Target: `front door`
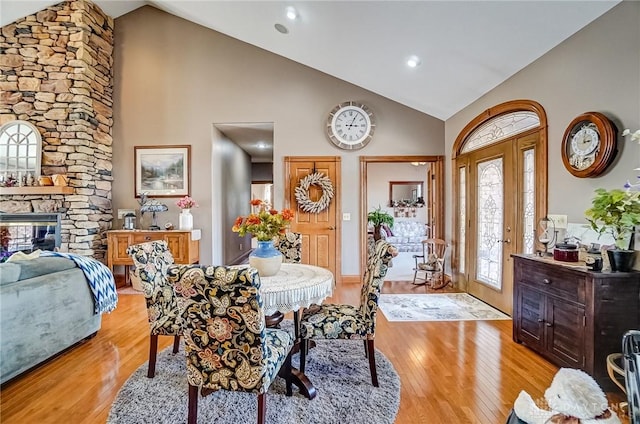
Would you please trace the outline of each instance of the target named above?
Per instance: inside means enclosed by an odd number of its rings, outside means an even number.
[[[459,172],[458,183],[463,197],[459,202],[460,210],[465,212],[458,221],[467,223],[465,230],[459,234],[465,248],[461,252],[458,267],[462,269],[468,264],[464,272],[468,292],[508,314],[512,312],[513,280],[513,267],[511,253],[535,253],[535,222],[541,214],[540,198],[546,194],[535,171],[541,168],[540,133],[536,131],[510,138],[502,142],[467,153],[456,161]]]
[[[469,263],[469,280],[468,289],[469,293],[481,299],[506,313],[511,314],[513,293],[511,257],[516,219],[515,212],[515,182],[513,152],[513,144],[508,142],[491,146],[471,153],[469,157],[470,186],[475,193],[470,200],[469,211],[473,217],[470,221],[469,236],[474,257]]]
[[[301,233],[303,242],[302,251],[302,262],[308,264],[319,266],[330,270],[334,274],[337,283],[341,281],[339,240],[340,232],[338,215],[340,211],[339,205],[340,169],[340,157],[285,157],[285,176],[286,180],[285,193],[285,200],[290,208],[294,210],[295,216],[291,226],[291,231]],[[317,213],[303,211],[299,206],[295,196],[295,190],[301,179],[315,172],[319,172],[329,177],[333,186],[333,196],[327,208]],[[322,192],[321,188],[313,185],[309,187],[308,194],[309,199],[314,202],[321,198]]]
[[[513,263],[510,254],[517,253],[534,254],[539,247],[536,243],[536,222],[546,215],[547,195],[547,132],[546,115],[541,105],[532,100],[514,100],[497,105],[483,112],[470,122],[459,134],[453,146],[455,160],[454,185],[455,235],[453,265],[453,273],[458,283],[470,293],[510,315],[513,308]]]

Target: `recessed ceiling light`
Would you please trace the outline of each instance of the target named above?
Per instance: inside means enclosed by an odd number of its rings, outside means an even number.
[[[295,20],[298,16],[298,12],[297,11],[294,7],[290,6],[286,8],[286,14],[287,18],[291,20]]]
[[[283,34],[288,34],[289,30],[283,25],[278,23],[274,25],[275,29],[279,32]]]
[[[258,148],[261,149],[265,149],[267,147],[265,143],[261,142],[260,141],[257,145]]]
[[[410,68],[415,68],[421,64],[421,62],[420,58],[414,55],[411,55],[407,60],[407,66],[412,67]]]

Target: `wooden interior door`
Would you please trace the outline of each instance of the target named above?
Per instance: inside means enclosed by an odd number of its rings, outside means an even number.
[[[340,211],[339,197],[340,177],[340,157],[285,157],[285,200],[288,206],[296,213],[291,226],[291,230],[302,234],[302,262],[308,264],[319,266],[330,270],[338,283],[341,279],[340,222],[338,218]],[[295,189],[298,185],[300,180],[313,172],[320,172],[329,177],[333,184],[334,194],[328,208],[318,213],[309,213],[300,209],[295,197]],[[311,185],[309,192],[309,196],[312,201],[318,200],[322,193],[320,188]]]

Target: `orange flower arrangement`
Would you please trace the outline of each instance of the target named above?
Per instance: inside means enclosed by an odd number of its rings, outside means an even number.
[[[252,213],[245,217],[239,216],[236,220],[232,229],[233,232],[237,232],[240,236],[244,236],[248,233],[256,237],[258,241],[271,241],[275,236],[285,233],[287,227],[294,216],[294,212],[289,209],[283,209],[281,213],[274,209],[270,209],[267,203],[259,199],[252,199],[251,204],[254,208],[258,208],[257,212]]]

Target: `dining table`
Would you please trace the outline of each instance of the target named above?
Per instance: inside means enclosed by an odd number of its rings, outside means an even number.
[[[300,346],[299,325],[299,315],[301,310],[315,304],[320,304],[323,300],[332,295],[335,286],[334,277],[330,270],[313,265],[294,263],[283,263],[278,273],[272,276],[260,277],[261,282],[260,293],[262,298],[264,310],[268,326],[276,326],[284,317],[284,313],[293,312],[294,320],[294,334],[296,343],[292,350],[292,354],[298,351]],[[293,382],[307,398],[312,399],[316,396],[317,392],[310,380],[299,370],[293,367],[292,372]]]

